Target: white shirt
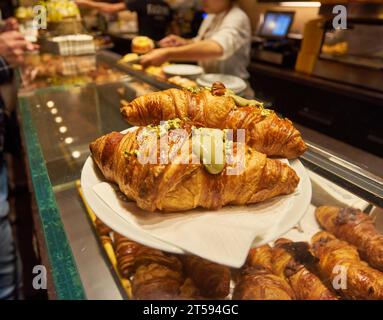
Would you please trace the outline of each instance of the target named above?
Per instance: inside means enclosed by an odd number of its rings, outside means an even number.
[[[204,69],[206,73],[214,73],[231,74],[246,79],[249,77],[247,67],[250,61],[251,37],[251,26],[250,21],[245,12],[241,10],[238,6],[234,5],[230,10],[219,14],[209,14],[202,23],[197,36],[194,40],[215,40],[223,49],[223,56],[217,59],[207,60],[201,61],[200,64]]]

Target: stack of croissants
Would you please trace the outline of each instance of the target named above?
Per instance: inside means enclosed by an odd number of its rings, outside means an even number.
[[[272,157],[294,159],[303,154],[307,148],[299,132],[288,119],[281,118],[255,100],[247,100],[234,96],[220,83],[215,83],[212,87],[192,90],[171,89],[146,95],[129,102],[122,102],[121,113],[125,120],[139,128],[126,133],[112,132],[91,143],[90,148],[93,159],[107,181],[117,184],[126,197],[134,202],[143,210],[169,212],[190,210],[195,208],[218,209],[226,205],[243,205],[257,203],[274,197],[293,193],[300,180],[292,167]],[[325,206],[316,209],[316,219],[324,230],[314,235],[309,243],[278,239],[272,246],[266,245],[250,250],[246,264],[238,271],[191,255],[177,256],[146,247],[118,234],[97,219],[96,227],[103,240],[112,243],[121,277],[131,280],[133,299],[213,299],[290,300],[383,299],[383,235],[378,233],[371,218],[360,210]],[[245,129],[245,169],[240,175],[226,175],[225,170],[213,175],[201,164],[190,163],[141,164],[134,155],[138,147],[137,136],[147,125],[158,125],[160,121],[176,119],[182,119],[182,128],[191,133],[191,127],[226,129]],[[156,144],[151,152],[159,154]]]
[[[121,113],[124,119],[132,125],[138,126],[137,130],[125,133],[113,132],[102,137],[91,143],[90,148],[93,159],[107,180],[118,185],[127,198],[136,202],[137,206],[146,211],[158,210],[164,212],[185,211],[200,207],[208,209],[218,209],[226,205],[241,205],[258,203],[274,197],[293,193],[298,185],[299,178],[293,168],[283,162],[268,157],[296,158],[305,152],[306,146],[299,132],[288,119],[281,118],[271,110],[265,109],[257,100],[246,100],[230,93],[222,83],[214,83],[212,88],[197,88],[190,90],[171,89],[142,96],[128,103],[123,101],[121,105]],[[149,126],[158,125],[161,121],[182,119],[181,128],[189,132],[189,138],[182,141],[182,145],[191,140],[193,128],[203,128],[245,130],[244,155],[244,169],[240,174],[234,175],[225,174],[228,167],[218,174],[213,174],[207,171],[202,163],[197,164],[192,160],[193,152],[190,153],[190,161],[173,161],[164,165],[159,159],[156,164],[141,164],[136,155],[140,147],[138,136]],[[156,143],[148,153],[160,155],[160,143]],[[169,143],[169,154],[181,147],[178,143]],[[239,142],[233,142],[233,150],[239,149]]]
[[[318,223],[327,231],[321,231],[312,236],[311,243],[303,242],[295,242],[282,238],[275,241],[273,246],[267,245],[251,249],[245,264],[241,269],[234,269],[214,263],[196,256],[169,254],[137,243],[114,232],[100,221],[96,219],[96,229],[103,242],[111,242],[117,261],[118,271],[121,277],[130,281],[132,298],[141,300],[164,299],[224,299],[245,300],[327,300],[350,299],[383,300],[383,235],[378,232],[371,217],[357,209],[323,206],[317,208],[315,213]]]

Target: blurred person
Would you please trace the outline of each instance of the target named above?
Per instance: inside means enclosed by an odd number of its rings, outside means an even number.
[[[235,0],[202,0],[203,10],[208,14],[202,23],[197,36],[192,39],[186,39],[175,35],[171,35],[161,40],[159,43],[162,48],[154,50],[147,54],[141,58],[141,63],[145,68],[149,65],[160,65],[169,60],[196,61],[203,67],[206,73],[217,73],[234,75],[245,79],[249,78],[247,67],[250,61],[251,35],[251,25],[248,16],[236,5]]]
[[[5,299],[15,299],[19,298],[20,272],[18,265],[16,248],[8,215],[9,211],[8,196],[7,170],[4,158],[5,116],[5,106],[2,98],[0,95],[0,300]],[[23,58],[25,50],[33,50],[34,46],[25,40],[23,36],[17,31],[17,25],[10,19],[3,28],[4,32],[0,33],[0,84],[3,84],[11,80],[13,73],[12,67],[16,67],[22,64],[24,60]]]
[[[1,18],[3,19],[7,19],[13,16],[14,15],[14,11],[17,5],[17,1],[15,0],[1,0],[0,3]]]
[[[163,0],[125,0],[125,2],[112,3],[102,2],[97,2],[89,0],[76,0],[75,2],[79,7],[95,9],[104,13],[113,14],[125,10],[137,12],[139,35],[146,36],[156,41],[162,39],[166,34],[172,20],[172,11],[168,3]]]

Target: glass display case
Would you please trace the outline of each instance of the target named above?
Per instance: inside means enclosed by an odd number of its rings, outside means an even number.
[[[29,168],[29,177],[32,186],[44,242],[47,251],[49,270],[55,287],[50,295],[59,299],[123,299],[128,297],[101,246],[77,189],[76,183],[80,177],[83,164],[89,155],[89,143],[104,134],[114,131],[121,131],[129,127],[120,116],[119,105],[121,99],[131,100],[146,93],[159,89],[129,74],[122,77],[99,83],[92,81],[80,84],[20,88],[19,95],[19,113]],[[311,204],[306,213],[307,218],[313,216],[313,211],[318,205],[331,204],[358,207],[375,216],[377,227],[383,230],[383,180],[379,172],[372,173],[362,164],[347,162],[339,150],[335,153],[328,144],[328,140],[323,136],[320,144],[310,141],[310,135],[303,132],[304,138],[310,148],[300,159],[308,171],[312,183],[313,193]],[[290,231],[287,235],[294,233],[296,238],[305,240],[305,221],[301,225]],[[97,58],[111,68],[116,67],[116,61],[107,56]]]

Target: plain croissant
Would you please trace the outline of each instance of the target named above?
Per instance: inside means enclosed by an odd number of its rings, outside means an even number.
[[[184,270],[187,276],[191,278],[202,296],[210,298],[224,298],[229,294],[230,290],[230,285],[231,275],[230,270],[228,267],[214,263],[196,256],[186,255],[180,257],[181,261],[183,262]]]
[[[268,244],[260,247],[251,249],[247,261],[238,278],[236,286],[233,295],[233,300],[291,300],[295,299],[294,293],[288,282],[281,277],[272,273],[271,267],[271,261],[272,249]]]
[[[212,89],[204,89],[195,91],[174,89],[151,93],[138,98],[129,103],[122,100],[121,107],[121,113],[125,120],[133,125],[140,125],[157,124],[161,121],[177,118],[188,118],[196,124],[205,127],[224,129],[246,129],[246,142],[258,151],[269,156],[278,156],[290,159],[295,158],[303,154],[307,148],[299,132],[288,119],[282,119],[273,112],[258,106],[246,106],[246,100],[241,100],[244,106],[239,107],[236,99],[231,95],[227,94],[223,84],[215,83]]]
[[[91,143],[90,148],[94,160],[108,181],[116,183],[124,194],[130,199],[135,201],[140,208],[150,211],[160,210],[167,211],[182,211],[200,207],[211,209],[217,209],[227,204],[240,205],[256,203],[280,195],[291,194],[298,185],[299,178],[293,169],[280,161],[268,159],[262,154],[245,145],[244,148],[245,152],[241,155],[244,166],[242,172],[236,175],[230,175],[226,174],[230,164],[226,164],[225,168],[220,174],[211,174],[205,168],[204,164],[198,163],[192,163],[191,159],[196,156],[191,152],[186,156],[191,158],[188,164],[178,164],[174,161],[167,164],[142,164],[134,153],[138,148],[137,134],[145,128],[141,127],[126,134],[115,132],[104,136]],[[152,144],[149,152],[159,154],[160,144]],[[169,149],[171,153],[175,145],[171,145]],[[192,140],[190,136],[183,142]],[[235,151],[237,143],[233,143]],[[181,153],[178,157],[186,157]]]

